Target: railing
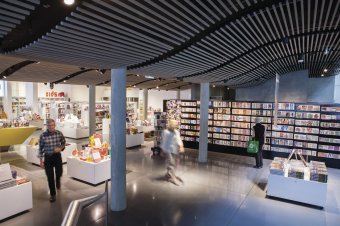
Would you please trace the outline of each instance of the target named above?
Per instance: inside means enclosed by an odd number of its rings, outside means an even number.
[[[101,194],[97,195],[96,195],[82,199],[72,201],[65,215],[62,223],[61,226],[76,226],[78,222],[79,217],[83,209],[84,209],[102,198],[105,197],[106,203],[106,216],[105,225],[107,226],[108,224],[108,180],[106,180],[105,183],[105,192]]]

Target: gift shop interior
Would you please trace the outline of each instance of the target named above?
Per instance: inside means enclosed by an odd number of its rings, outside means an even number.
[[[4,0],[0,4],[0,221],[3,226],[30,225],[35,226],[52,225],[155,225],[229,225],[300,225],[334,226],[340,223],[340,67],[339,43],[340,0],[301,0],[279,1],[256,0],[218,1],[132,1],[66,0],[62,1],[30,0],[16,1]]]

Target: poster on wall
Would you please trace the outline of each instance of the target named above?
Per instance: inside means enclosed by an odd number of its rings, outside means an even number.
[[[278,108],[278,98],[279,90],[280,76],[277,72],[276,74],[275,90],[275,98],[274,111],[273,115],[274,113],[274,127],[278,126],[277,125]]]

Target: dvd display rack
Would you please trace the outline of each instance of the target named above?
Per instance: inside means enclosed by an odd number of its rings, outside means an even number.
[[[318,139],[319,129],[320,109],[320,105],[314,104],[296,104],[295,128],[294,129],[294,149],[300,153],[307,156],[316,156]]]
[[[323,158],[340,159],[340,104],[335,104],[331,105],[321,105],[320,124],[320,129],[318,147],[318,157]]]
[[[277,114],[277,122],[276,126],[274,126],[275,122],[274,121],[272,126],[271,145],[271,151],[282,152],[290,153],[292,151],[294,143],[293,138],[294,140],[294,134],[295,112],[295,104],[293,103],[278,103]]]
[[[245,149],[248,141],[252,134],[252,128],[255,124],[256,117],[261,117],[263,126],[265,124],[267,132],[265,144],[263,148],[268,154],[275,153],[274,155],[284,156],[291,152],[293,149],[313,160],[326,159],[334,165],[339,163],[332,161],[340,159],[340,104],[284,103],[279,103],[278,108],[276,126],[274,120],[274,103],[262,102],[243,102],[211,101],[209,109],[209,114],[208,139],[210,143],[218,146],[211,146],[209,150],[219,149],[228,151],[233,150]],[[188,147],[197,147],[199,139],[199,131],[200,107],[198,101],[182,101],[183,103],[171,99],[171,104],[165,107],[167,113],[181,122],[180,129],[182,130],[181,135],[184,141],[190,141],[197,144],[188,143]],[[168,109],[170,105],[172,108]]]

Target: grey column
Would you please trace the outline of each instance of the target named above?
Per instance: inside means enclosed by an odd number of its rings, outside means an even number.
[[[144,103],[143,101],[144,106],[144,110],[143,114],[144,116],[144,120],[148,119],[147,118],[148,108],[148,89],[143,89],[143,99]]]
[[[3,100],[4,110],[7,115],[8,119],[12,119],[13,118],[12,113],[12,85],[10,81],[5,81],[5,96]]]
[[[111,113],[111,125],[110,132],[111,136],[110,140],[111,146],[111,211],[120,211],[126,209],[126,68],[120,68],[118,69],[111,69],[111,104],[112,108]]]
[[[90,136],[96,132],[96,86],[94,85],[89,85],[89,132]]]
[[[36,83],[31,82],[27,82],[26,85],[26,105],[32,109],[32,113],[38,113],[38,84]]]
[[[178,89],[176,93],[176,98],[177,100],[181,99],[180,94],[180,89]]]
[[[208,118],[209,112],[208,114],[209,104],[209,83],[201,83],[200,90],[200,126],[199,147],[199,152],[198,161],[202,163],[203,163],[207,162],[208,142]]]

